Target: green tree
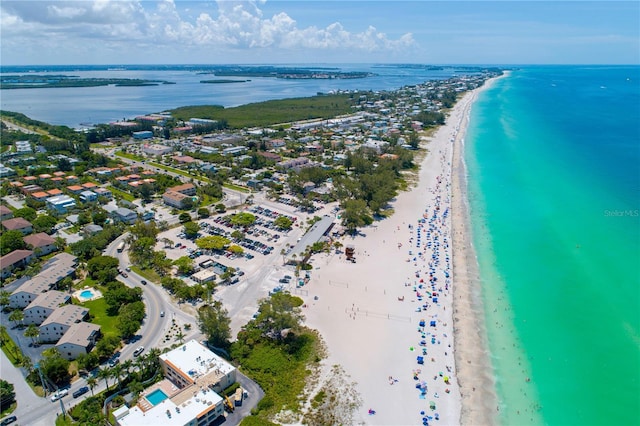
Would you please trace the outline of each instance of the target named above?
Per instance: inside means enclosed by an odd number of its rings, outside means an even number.
[[[231,223],[235,226],[247,227],[252,225],[256,221],[256,216],[250,213],[244,212],[233,214],[230,219]]]
[[[27,328],[24,333],[24,336],[27,337],[31,338],[33,344],[35,345],[36,341],[40,334],[38,326],[34,324],[30,324]]]
[[[178,267],[178,273],[182,275],[190,275],[194,270],[194,260],[187,256],[181,256],[172,263]]]
[[[85,354],[80,354],[76,359],[77,364],[79,370],[91,371],[99,365],[99,358],[97,352],[93,351]]]
[[[215,208],[218,213],[224,213],[226,211],[226,207],[223,203],[219,203],[217,204],[216,204],[214,208]]]
[[[103,367],[98,370],[97,378],[102,379],[106,382],[105,383],[107,391],[109,391],[109,386],[108,379],[112,377],[112,373],[111,369],[107,367]]]
[[[105,359],[111,356],[120,346],[121,342],[119,337],[112,335],[104,335],[98,342],[96,345],[96,351],[100,359]]]
[[[70,362],[66,359],[62,357],[58,350],[54,347],[47,351],[43,352],[44,357],[40,362],[40,368],[45,377],[57,384],[60,384],[67,381],[69,377],[69,368]]]
[[[12,405],[15,400],[15,394],[14,385],[7,381],[0,378],[0,412],[2,412]]]
[[[197,213],[200,219],[201,218],[208,218],[210,215],[210,213],[208,209],[204,207],[202,207],[198,209]]]
[[[230,320],[228,312],[219,301],[214,301],[213,304],[202,306],[198,311],[198,316],[197,320],[201,332],[207,336],[207,342],[214,347],[227,348],[229,345],[231,335]]]
[[[109,256],[97,256],[87,261],[87,270],[89,273],[90,277],[96,280],[103,285],[112,281],[114,281],[118,273],[119,260],[117,258]]]
[[[9,320],[14,322],[16,328],[17,327],[19,322],[21,324],[24,319],[24,312],[20,309],[15,309],[9,314],[8,318]]]
[[[93,398],[94,394],[93,390],[97,384],[97,380],[95,377],[91,376],[87,378],[86,382],[91,391],[92,396]]]
[[[32,221],[33,228],[37,232],[42,232],[51,233],[53,229],[57,222],[55,218],[47,214],[43,214],[45,215],[40,215]]]
[[[274,221],[274,226],[275,226],[280,229],[284,230],[288,230],[292,228],[293,222],[292,220],[285,216],[282,216],[282,215],[277,217]]]
[[[32,222],[37,216],[37,211],[34,209],[30,207],[24,207],[14,211],[13,214],[14,217],[21,217],[30,222]]]
[[[208,236],[196,239],[195,242],[197,247],[203,249],[220,251],[232,241],[224,237],[216,235],[212,236]]]
[[[237,255],[242,255],[240,254],[244,253],[244,249],[240,246],[236,245],[232,245],[228,247],[228,251],[229,251]]]
[[[135,333],[139,330],[145,315],[145,307],[142,301],[126,304],[125,304],[120,307],[118,312],[118,316],[116,324],[122,338],[127,339],[135,335]]]
[[[256,326],[267,336],[278,340],[282,340],[284,336],[283,332],[288,329],[293,330],[298,330],[304,318],[300,307],[303,303],[302,299],[286,293],[279,292],[264,300],[260,304],[259,309],[259,313],[255,321]]]
[[[107,213],[102,209],[98,209],[92,213],[92,220],[94,224],[101,226],[103,226],[105,223],[108,217]]]
[[[20,231],[16,230],[10,230],[3,232],[0,236],[0,251],[3,256],[15,250],[24,249],[26,245],[23,239],[23,235]]]
[[[342,224],[347,228],[350,233],[354,233],[357,228],[370,224],[373,220],[370,215],[365,201],[361,199],[356,199],[352,200],[346,200],[343,204],[343,209]]]
[[[194,222],[190,221],[183,224],[184,228],[184,231],[186,238],[191,239],[195,238],[200,230],[200,225]]]
[[[178,217],[180,223],[186,223],[192,221],[191,215],[187,212],[182,212]]]
[[[4,311],[6,307],[10,304],[10,294],[9,292],[4,290],[0,290],[0,308]]]

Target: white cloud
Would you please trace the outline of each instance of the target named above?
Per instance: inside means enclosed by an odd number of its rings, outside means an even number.
[[[3,0],[0,4],[2,20],[3,53],[9,53],[23,43],[37,43],[44,38],[57,43],[60,50],[69,49],[100,39],[103,45],[115,46],[120,42],[122,48],[133,49],[144,46],[180,49],[192,47],[214,51],[233,49],[263,50],[274,49],[339,49],[366,52],[381,52],[416,45],[410,32],[397,39],[392,39],[372,26],[361,32],[351,32],[339,22],[328,23],[323,27],[310,26],[299,28],[296,21],[284,11],[265,17],[261,7],[265,1],[238,1],[218,0],[215,7],[205,9],[206,5],[196,2],[175,4],[173,0],[149,1],[117,0],[47,1]],[[94,44],[94,48],[99,49],[101,45]],[[188,18],[193,11],[195,17]]]

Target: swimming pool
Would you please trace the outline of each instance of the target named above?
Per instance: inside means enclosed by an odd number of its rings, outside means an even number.
[[[154,406],[158,404],[168,398],[168,397],[161,389],[157,389],[152,392],[148,394],[145,398]]]
[[[80,294],[81,297],[85,299],[90,299],[94,297],[94,295],[92,291],[90,290],[83,290]]]

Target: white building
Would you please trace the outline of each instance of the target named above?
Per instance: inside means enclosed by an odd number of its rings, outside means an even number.
[[[61,306],[69,302],[71,298],[68,294],[55,290],[51,290],[37,296],[24,310],[24,323],[40,325],[45,320],[57,309]]]
[[[46,199],[46,205],[48,209],[53,210],[59,213],[66,213],[70,210],[76,207],[76,200],[66,195],[62,195],[58,196],[51,197]]]
[[[58,308],[43,321],[39,328],[40,331],[39,340],[43,342],[57,342],[69,329],[72,325],[81,322],[87,317],[89,310],[85,307],[74,305],[65,305]]]
[[[173,148],[164,145],[156,144],[145,144],[142,148],[143,152],[149,155],[162,155],[170,153],[173,151]]]
[[[202,426],[211,424],[214,420],[223,415],[224,409],[223,399],[216,393],[226,388],[236,381],[236,368],[195,340],[191,340],[183,345],[158,357],[166,379],[147,390],[136,406],[120,410],[115,414],[117,426],[134,426],[146,424],[159,425],[185,425]]]
[[[85,354],[89,352],[95,344],[100,334],[100,326],[91,323],[81,322],[72,325],[57,343],[56,347],[59,351],[61,356],[71,361],[81,354]]]

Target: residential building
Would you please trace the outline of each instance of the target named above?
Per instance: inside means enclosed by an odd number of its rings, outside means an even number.
[[[24,267],[30,263],[35,257],[33,251],[29,250],[15,250],[0,258],[0,275],[2,279],[9,277],[14,270],[18,268]]]
[[[167,189],[167,191],[172,191],[181,193],[185,195],[194,196],[196,195],[196,188],[193,184],[189,183],[184,184],[172,187]]]
[[[98,197],[97,193],[93,191],[85,190],[80,193],[79,197],[80,201],[85,202],[92,202],[97,201]]]
[[[223,399],[215,392],[220,392],[236,381],[236,368],[194,339],[160,356],[160,364],[166,379],[150,388],[134,407],[123,409],[114,414],[117,426],[128,426],[144,424],[209,426],[224,413]],[[159,389],[168,397],[160,403],[154,403],[145,397]]]
[[[83,233],[85,237],[88,237],[94,235],[99,232],[103,230],[103,227],[99,225],[93,224],[89,224],[84,227]]]
[[[34,252],[38,257],[46,255],[53,252],[57,250],[54,238],[43,232],[35,234],[24,237],[24,241]]]
[[[46,200],[46,204],[47,208],[61,214],[67,213],[71,210],[76,207],[76,200],[66,195],[61,195],[59,196],[51,197]]]
[[[163,194],[163,200],[166,205],[180,209],[184,208],[183,207],[183,203],[185,199],[191,198],[191,197],[181,193],[173,191],[168,191]]]
[[[55,347],[59,350],[61,356],[69,360],[73,360],[81,354],[89,353],[95,344],[100,335],[100,326],[98,325],[86,322],[81,322],[71,325],[64,335],[59,340]]]
[[[99,188],[94,189],[94,191],[93,192],[97,194],[98,197],[103,197],[109,200],[113,199],[113,195],[111,191],[105,188],[97,187]]]
[[[13,213],[11,209],[4,205],[0,205],[0,221],[5,221],[5,220],[13,218]]]
[[[71,296],[66,293],[54,290],[52,290],[39,294],[24,310],[24,323],[29,324],[34,324],[39,325],[57,309],[62,305],[66,304],[71,300]]]
[[[148,155],[163,155],[171,153],[174,149],[168,146],[157,144],[146,144],[142,146],[142,152]]]
[[[301,158],[296,158],[284,161],[277,163],[277,166],[282,169],[287,170],[292,169],[296,170],[306,166],[311,162],[308,158],[299,157]]]
[[[236,156],[246,152],[247,148],[244,146],[233,146],[235,147],[231,147],[223,149],[222,154],[226,156]]]
[[[2,164],[0,164],[0,177],[6,177],[11,176],[16,174],[15,170]]]
[[[111,212],[111,216],[114,220],[122,222],[128,224],[133,224],[137,220],[138,216],[136,212],[131,210],[127,208],[123,208],[121,207]]]
[[[31,223],[25,219],[21,217],[13,218],[1,222],[2,226],[6,231],[15,230],[20,231],[23,235],[27,235],[33,233],[33,228]]]
[[[67,304],[58,308],[45,319],[41,324],[39,328],[40,331],[39,340],[46,343],[53,342],[57,342],[68,330],[73,324],[80,323],[88,316],[89,312],[87,308],[80,306]]]
[[[17,288],[12,292],[9,298],[10,302],[9,306],[13,308],[25,308],[38,296],[54,287],[63,279],[68,276],[74,276],[77,265],[77,258],[67,253],[59,253],[47,261],[40,272]],[[28,252],[33,256],[33,252],[26,250]]]

